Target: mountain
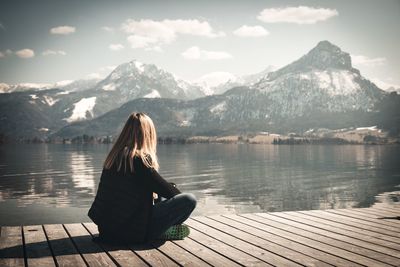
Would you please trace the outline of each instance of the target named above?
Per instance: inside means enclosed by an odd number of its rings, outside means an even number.
[[[204,96],[200,88],[192,85],[182,80],[177,79],[170,73],[152,64],[145,64],[135,60],[119,65],[115,70],[96,86],[96,90],[101,91],[116,92],[118,96],[122,97],[127,100],[143,97],[151,98],[155,97],[184,99],[191,99]]]
[[[245,86],[250,86],[257,82],[264,77],[276,68],[272,66],[269,66],[262,71],[258,73],[246,75],[238,76],[228,72],[214,72],[206,74],[191,83],[202,88],[205,95],[210,95],[221,94],[232,88],[236,87]]]
[[[366,111],[370,111],[374,108],[374,104],[382,97],[385,92],[363,77],[358,70],[352,67],[350,55],[328,41],[321,41],[308,53],[296,61],[276,71],[270,73],[253,86],[253,88],[265,93],[271,100],[274,106],[270,107],[272,113],[285,117],[295,117],[322,111],[325,112],[342,112],[358,110]]]
[[[0,83],[0,94],[3,93],[21,92],[30,91],[35,91],[53,89],[57,88],[62,89],[68,91],[81,91],[86,90],[94,86],[101,79],[80,79],[82,80],[70,81],[62,81],[54,83],[28,83],[12,84]]]
[[[369,123],[376,104],[386,93],[362,76],[358,70],[352,67],[350,55],[328,41],[322,41],[314,48],[298,60],[280,69],[268,73],[260,78],[258,82],[245,86],[233,88],[220,95],[213,95],[188,101],[157,99],[149,100],[139,99],[128,102],[121,107],[91,121],[68,125],[58,132],[60,136],[69,137],[84,134],[100,134],[105,135],[116,134],[129,114],[134,111],[144,111],[154,118],[161,135],[225,134],[230,133],[262,131],[304,131],[312,127],[341,128],[355,126],[362,126]],[[112,126],[108,126],[107,122],[112,122]]]
[[[144,64],[135,60],[117,66],[104,80],[87,80],[87,79],[61,83],[40,85],[26,84],[12,86],[5,84],[1,84],[0,89],[7,93],[0,94],[0,103],[5,103],[0,108],[0,134],[11,136],[29,137],[36,136],[41,136],[53,133],[61,127],[73,122],[95,118],[113,109],[117,108],[126,102],[138,98],[163,98],[192,99],[205,95],[198,86],[192,85],[151,64]]]
[[[232,79],[219,85],[229,84],[221,89],[213,88],[211,95],[206,96],[204,88],[184,82],[173,75],[151,64],[144,64],[134,60],[119,66],[104,79],[89,89],[79,90],[52,89],[0,94],[0,134],[13,137],[52,136],[72,137],[84,134],[100,136],[116,134],[128,115],[134,111],[147,112],[155,121],[160,134],[167,135],[219,134],[262,131],[304,131],[315,127],[336,128],[363,126],[371,122],[371,117],[376,111],[375,106],[387,93],[363,77],[358,70],[352,67],[350,55],[328,41],[323,41],[295,62],[274,71],[267,70],[257,75]],[[237,84],[242,85],[227,90]]]

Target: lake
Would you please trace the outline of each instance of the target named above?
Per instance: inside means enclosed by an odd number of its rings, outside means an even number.
[[[225,144],[190,144],[182,145],[158,145],[158,153],[160,164],[160,174],[169,181],[176,183],[181,191],[194,193],[198,200],[198,205],[193,215],[205,215],[235,213],[321,209],[355,207],[367,207],[374,203],[376,196],[381,193],[399,190],[400,178],[400,146],[328,145],[293,145]],[[99,181],[103,162],[112,145],[15,144],[0,145],[0,225],[42,224],[47,223],[65,223],[89,221],[87,212],[94,198]]]

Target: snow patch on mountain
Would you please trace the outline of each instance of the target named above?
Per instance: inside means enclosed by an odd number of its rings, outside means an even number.
[[[46,104],[50,105],[48,106],[53,106],[55,103],[59,101],[59,99],[53,99],[52,97],[44,95],[43,97]]]
[[[194,83],[203,86],[207,89],[218,86],[222,84],[229,82],[227,81],[231,81],[233,82],[237,80],[237,77],[233,74],[228,72],[224,72],[220,71],[222,72],[214,72],[206,74],[195,80]]]
[[[145,70],[144,65],[143,63],[138,61],[134,61],[134,64],[140,74],[142,74],[144,71]]]
[[[153,89],[152,92],[143,96],[145,98],[160,98],[161,96],[159,92],[157,90]]]
[[[353,94],[360,90],[360,85],[354,79],[361,77],[356,73],[351,72],[346,70],[332,71],[334,70],[325,70],[323,71],[314,71],[303,73],[298,74],[299,80],[309,80],[311,84],[322,89],[325,89],[331,96],[338,95],[348,95]]]
[[[96,101],[96,97],[90,97],[88,98],[83,98],[79,101],[73,104],[74,108],[72,114],[69,118],[68,118],[63,119],[70,123],[75,121],[87,119],[89,117],[93,117],[93,109],[95,105]]]
[[[103,90],[108,91],[115,91],[116,89],[116,87],[114,83],[109,83],[111,84],[104,85],[102,88]]]
[[[224,112],[227,108],[226,107],[226,101],[222,101],[224,102],[221,102],[216,105],[215,105],[210,108],[210,112],[216,114]]]

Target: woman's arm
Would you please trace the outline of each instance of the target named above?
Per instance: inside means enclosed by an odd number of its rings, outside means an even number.
[[[178,189],[168,182],[153,168],[149,168],[144,166],[143,175],[143,179],[145,184],[152,192],[156,192],[158,195],[168,199],[180,193],[181,193]]]

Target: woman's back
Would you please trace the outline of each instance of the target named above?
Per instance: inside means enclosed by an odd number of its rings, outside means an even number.
[[[129,238],[139,242],[145,239],[145,228],[151,215],[152,197],[152,190],[147,184],[145,175],[149,172],[144,165],[140,157],[134,157],[134,171],[131,172],[128,164],[126,172],[124,166],[118,171],[116,163],[109,169],[103,169],[95,199],[89,211],[88,215],[99,227],[100,235],[113,235],[113,238]]]

